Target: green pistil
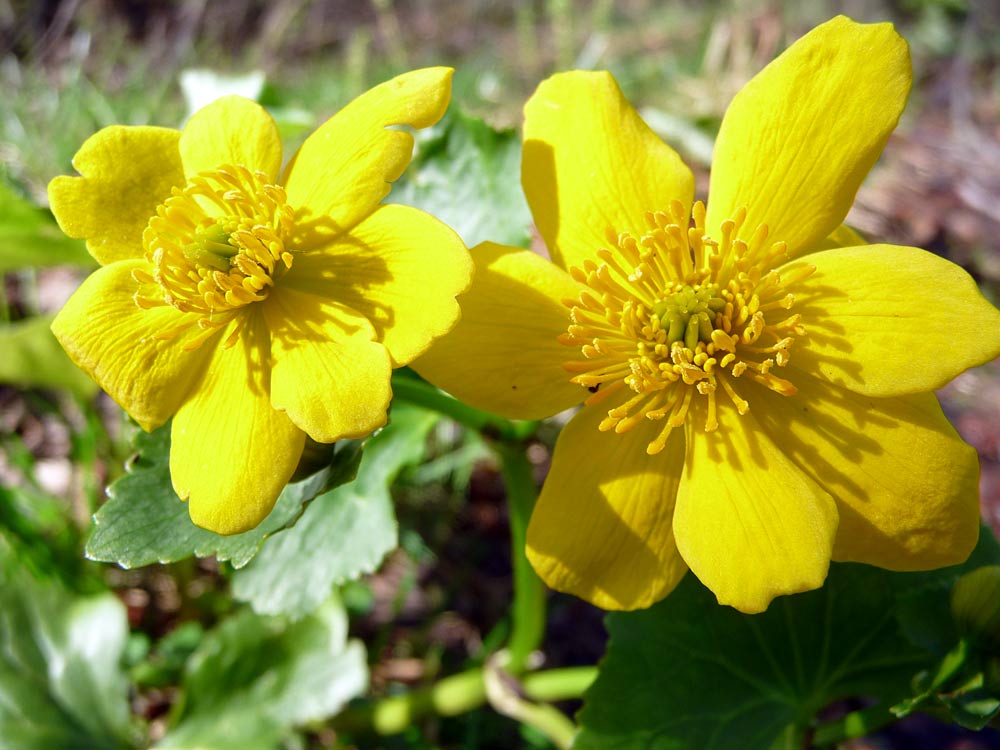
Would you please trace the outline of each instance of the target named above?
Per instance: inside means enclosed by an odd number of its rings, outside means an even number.
[[[217,223],[209,227],[199,228],[195,231],[193,241],[185,250],[185,255],[197,264],[203,266],[209,266],[221,271],[227,271],[230,267],[230,259],[238,253],[238,249],[229,243],[229,234],[222,224]]]
[[[662,329],[666,331],[668,343],[683,341],[687,348],[694,350],[699,341],[710,343],[716,314],[725,307],[725,300],[714,295],[719,291],[715,285],[693,287],[689,285],[685,285],[677,291],[656,303],[653,309],[655,314],[659,317]]]

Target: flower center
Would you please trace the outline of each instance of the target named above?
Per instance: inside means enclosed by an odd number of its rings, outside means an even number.
[[[181,324],[158,337],[171,338],[195,325],[205,332],[184,346],[192,350],[236,316],[242,308],[265,299],[274,283],[292,266],[293,255],[284,248],[293,226],[294,211],[286,202],[284,188],[267,182],[267,175],[239,166],[226,165],[193,177],[184,188],[177,188],[157,209],[143,233],[144,254],[152,269],[132,272],[139,286],[133,300],[143,309],[168,305],[186,314]],[[223,346],[232,346],[238,338],[242,323],[233,330]]]
[[[659,327],[666,331],[666,344],[683,341],[687,348],[694,349],[699,341],[710,343],[716,314],[725,307],[725,298],[717,296],[718,290],[717,285],[711,285],[693,287],[687,284],[678,284],[675,291],[654,303],[652,312],[659,320]]]
[[[766,243],[768,228],[761,224],[746,241],[739,236],[747,212],[742,208],[733,219],[723,222],[721,242],[704,235],[705,205],[698,201],[692,209],[693,227],[679,201],[672,202],[669,212],[646,213],[647,232],[638,238],[626,232],[606,231],[610,248],[597,250],[598,263],[587,259],[581,268],[570,268],[573,278],[587,287],[576,300],[567,300],[571,321],[560,342],[580,349],[584,359],[567,362],[563,367],[575,375],[571,381],[586,387],[593,393],[585,402],[589,407],[614,397],[620,403],[609,410],[599,429],[623,433],[647,420],[664,420],[663,429],[646,447],[650,455],[663,451],[671,430],[684,424],[693,399],[700,396],[706,400],[705,432],[718,429],[716,393],[723,393],[742,416],[750,407],[736,381],[755,382],[786,397],[796,394],[794,385],[771,371],[788,365],[794,336],[805,336],[800,314],[789,314],[796,298],[787,289],[814,271],[809,265],[779,273],[774,267],[787,259],[785,242]]]

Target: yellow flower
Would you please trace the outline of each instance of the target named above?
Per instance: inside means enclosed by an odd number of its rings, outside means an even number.
[[[535,221],[555,263],[518,249],[486,244],[472,251],[478,275],[462,302],[463,321],[414,365],[427,378],[471,404],[514,418],[541,418],[584,402],[556,443],[553,463],[528,529],[527,555],[547,584],[613,610],[645,607],[667,595],[689,569],[724,602],[746,612],[763,611],[775,596],[821,587],[831,560],[857,561],[897,570],[929,569],[965,560],[978,538],[978,456],[954,433],[931,392],[964,370],[1000,354],[1000,316],[962,269],[918,248],[866,245],[841,223],[904,108],[912,77],[907,46],[889,24],[861,25],[840,16],[811,31],[761,72],[736,96],[724,118],[715,148],[707,207],[694,203],[692,172],[646,127],[608,73],[568,72],[544,81],[525,107],[522,181]]]
[[[85,281],[56,319],[52,329],[70,355],[147,431],[172,418],[170,463],[172,483],[197,525],[225,535],[254,528],[270,511],[301,457],[306,434],[320,442],[363,436],[384,424],[390,397],[390,369],[407,364],[453,326],[460,313],[454,297],[467,288],[472,270],[464,244],[450,228],[415,208],[379,204],[411,159],[413,137],[396,126],[427,127],[442,117],[450,97],[451,68],[429,68],[396,77],[359,97],[314,132],[282,171],[282,148],[275,123],[261,106],[240,97],[225,97],[197,112],[181,131],[154,127],[106,127],[87,140],[73,159],[80,177],[56,177],[49,186],[51,206],[65,233],[83,239],[102,267]]]

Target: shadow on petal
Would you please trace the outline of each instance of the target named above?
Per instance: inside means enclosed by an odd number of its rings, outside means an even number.
[[[394,280],[391,269],[379,255],[377,249],[351,235],[347,234],[312,250],[295,254],[292,269],[278,282],[281,287],[313,295],[332,304],[350,308],[356,315],[365,317],[379,330],[390,328],[396,323],[395,309],[374,298],[370,292]],[[300,321],[294,325],[309,325]]]
[[[869,563],[896,570],[926,569],[962,562],[974,546],[978,532],[978,462],[975,450],[963,443],[943,414],[933,393],[891,398],[871,398],[804,375],[798,378],[799,393],[790,398],[766,394],[757,413],[761,425],[801,469],[834,495],[841,518],[833,559]]]
[[[670,593],[688,569],[677,551],[672,526],[675,499],[684,457],[685,438],[680,430],[675,431],[662,454],[647,456],[645,447],[659,432],[660,424],[646,423],[627,433],[601,432],[596,428],[605,413],[597,407],[585,407],[564,429],[557,444],[553,466],[532,517],[528,532],[527,554],[539,575],[553,588],[579,596],[603,608],[631,610],[646,607]]]

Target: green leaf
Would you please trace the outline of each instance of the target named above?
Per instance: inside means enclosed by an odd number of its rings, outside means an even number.
[[[902,718],[919,709],[936,697],[936,693],[944,689],[966,668],[970,656],[968,642],[963,638],[955,648],[944,657],[938,665],[936,670],[920,672],[912,682],[912,687],[919,692],[914,697],[905,699],[890,709],[893,715]]]
[[[98,386],[72,362],[50,330],[52,316],[37,316],[0,327],[0,351],[5,353],[0,359],[0,382],[28,388],[64,388],[84,398],[88,398],[97,392]]]
[[[111,750],[138,746],[140,737],[131,722],[127,680],[120,664],[129,632],[124,606],[110,593],[86,597],[75,596],[52,581],[40,580],[25,569],[0,532],[0,750],[99,750]]]
[[[948,710],[953,721],[964,728],[976,731],[982,730],[1000,714],[1000,700],[989,694],[981,686],[961,691],[953,697],[942,699]]]
[[[232,584],[233,595],[237,599],[250,602],[257,612],[299,617],[311,611],[328,597],[333,586],[374,570],[388,552],[397,546],[397,527],[389,489],[394,479],[404,467],[418,463],[425,455],[427,435],[439,418],[435,413],[397,402],[392,408],[390,424],[369,440],[355,480],[316,498],[293,527],[275,534],[254,560],[234,576]]]
[[[38,208],[16,194],[4,180],[0,178],[0,274],[19,268],[69,264],[92,268],[97,265],[87,251],[83,241],[69,238],[60,230],[48,212]]]
[[[357,468],[361,450],[358,441],[341,441],[334,446],[326,467],[306,479],[288,485],[281,494],[274,509],[258,527],[243,534],[224,536],[197,527],[190,520],[186,504],[178,499],[172,488],[168,465],[170,430],[169,423],[151,433],[139,433],[134,441],[138,455],[129,463],[127,475],[116,481],[108,489],[108,500],[94,515],[95,527],[86,547],[86,555],[95,561],[114,562],[128,569],[158,562],[172,562],[194,555],[200,557],[215,555],[221,560],[228,560],[237,568],[244,566],[256,553],[267,536],[293,522],[300,514],[303,505],[330,488],[351,480]]]
[[[437,126],[418,134],[417,154],[406,174],[393,188],[389,200],[425,210],[451,226],[470,247],[487,240],[522,247],[528,247],[532,219],[520,185],[521,142],[515,129],[497,131],[482,120],[463,114],[453,107]]]
[[[930,654],[901,638],[894,611],[894,589],[889,572],[861,565],[833,564],[824,589],[775,600],[766,613],[750,616],[717,604],[714,596],[690,574],[668,598],[646,611],[608,615],[610,642],[598,679],[586,695],[580,718],[583,729],[573,748],[690,750],[766,750],[789,727],[801,736],[819,710],[837,699],[860,694],[886,703],[908,694],[911,676],[931,662]]]
[[[290,625],[283,619],[261,617],[246,610],[228,619],[205,637],[196,652],[191,656],[182,684],[182,701],[173,726],[156,747],[165,750],[169,748],[210,748],[216,750],[277,747],[293,727],[322,720],[338,712],[346,702],[367,688],[368,676],[364,646],[358,641],[347,642],[347,617],[337,600],[329,600],[309,617]]]

